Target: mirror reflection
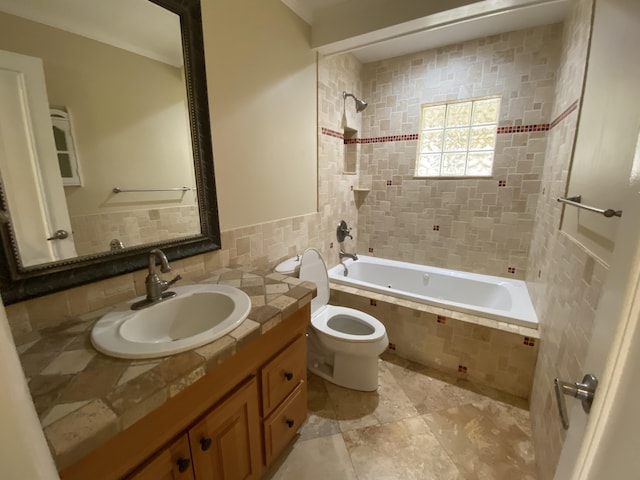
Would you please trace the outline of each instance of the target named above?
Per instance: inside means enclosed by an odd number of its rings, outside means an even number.
[[[201,230],[197,199],[179,21],[178,16],[148,1],[128,2],[78,2],[72,12],[41,12],[31,7],[39,2],[0,2],[0,131],[12,133],[4,136],[0,153],[0,170],[21,265],[25,267],[200,234]],[[117,22],[101,7],[119,8],[126,3],[127,15],[120,13]]]

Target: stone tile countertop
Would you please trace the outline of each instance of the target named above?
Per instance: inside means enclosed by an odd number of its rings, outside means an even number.
[[[252,308],[247,320],[229,334],[205,346],[173,356],[143,360],[128,360],[109,357],[98,352],[91,346],[90,333],[96,321],[114,307],[107,308],[64,321],[57,326],[23,335],[15,340],[34,403],[53,456],[60,470],[65,468],[161,405],[203,376],[207,371],[215,367],[288,317],[310,301],[316,294],[316,284],[279,274],[245,267],[227,267],[213,272],[194,283],[217,283],[237,287],[246,292],[252,300]]]

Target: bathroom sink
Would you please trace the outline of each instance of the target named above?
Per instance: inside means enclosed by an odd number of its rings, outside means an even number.
[[[251,301],[245,292],[231,286],[210,284],[173,287],[176,296],[141,310],[131,310],[131,306],[138,298],[125,303],[102,317],[93,328],[91,335],[92,344],[99,351],[107,355],[122,358],[138,359],[160,357],[175,354],[199,347],[220,338],[240,325],[247,317],[251,308]]]

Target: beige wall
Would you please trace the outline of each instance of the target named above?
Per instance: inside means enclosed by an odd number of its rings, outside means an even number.
[[[295,15],[279,0],[255,0],[239,2],[231,0],[204,0],[202,4],[207,75],[211,112],[216,176],[221,226],[223,230],[310,213],[317,211],[317,191],[316,84],[316,57],[309,47],[310,27]]]
[[[0,49],[43,58],[50,105],[67,107],[72,117],[76,143],[84,181],[83,187],[66,187],[65,191],[71,216],[148,208],[152,206],[182,206],[195,204],[195,195],[192,191],[185,194],[175,193],[114,195],[111,190],[115,185],[124,188],[161,188],[167,186],[194,186],[194,179],[184,80],[180,69],[73,34],[16,17],[0,13]]]

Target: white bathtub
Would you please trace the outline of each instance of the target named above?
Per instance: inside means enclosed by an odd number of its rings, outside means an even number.
[[[358,255],[358,261],[346,260],[348,275],[344,276],[344,267],[340,264],[329,270],[330,280],[337,283],[395,296],[427,304],[474,314],[532,328],[538,328],[538,321],[525,282],[501,277],[470,273]]]

